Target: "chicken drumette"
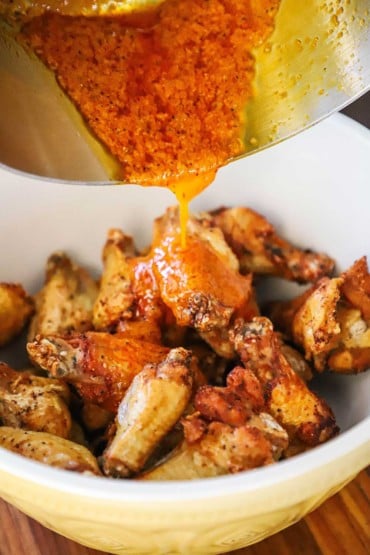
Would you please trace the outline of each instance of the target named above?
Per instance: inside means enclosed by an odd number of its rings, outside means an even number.
[[[148,365],[135,377],[119,407],[116,422],[116,433],[112,441],[103,454],[104,472],[108,475],[126,477],[141,470],[151,454],[165,435],[170,431],[182,415],[191,397],[193,383],[192,354],[184,349],[178,348],[170,351],[165,360],[158,365]]]

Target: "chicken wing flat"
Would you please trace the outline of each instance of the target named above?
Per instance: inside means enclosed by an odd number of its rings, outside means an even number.
[[[203,478],[238,472],[272,463],[280,458],[281,454],[288,447],[288,435],[272,416],[263,411],[265,407],[261,385],[252,372],[238,366],[229,375],[226,387],[203,386],[199,389],[194,400],[196,412],[182,419],[185,437],[180,447],[164,462],[141,476],[145,480],[166,480]]]
[[[325,275],[330,275],[334,267],[334,261],[326,255],[321,253],[315,253],[309,250],[302,250],[294,246],[277,234],[275,228],[262,216],[256,212],[246,207],[238,207],[234,208],[222,208],[211,213],[212,222],[221,229],[227,242],[239,259],[241,273],[252,272],[256,274],[265,274],[274,275],[301,283],[313,282]]]
[[[96,330],[115,330],[125,335],[152,342],[160,343],[166,308],[160,296],[158,286],[155,279],[152,268],[153,263],[150,257],[136,257],[133,239],[117,229],[111,229],[108,234],[108,238],[103,251],[104,268],[98,297],[94,306],[94,326]]]
[[[34,311],[34,304],[32,298],[28,296],[22,286],[18,284],[4,283],[0,283],[0,346],[5,345],[20,333]]]
[[[191,397],[193,381],[192,376],[192,354],[184,349],[178,348],[170,351],[165,360],[158,365],[148,365],[135,377],[118,409],[115,437],[103,454],[103,467],[105,474],[117,477],[126,477],[140,471],[158,444],[173,427],[182,415]]]
[[[50,433],[68,439],[71,428],[71,416],[67,405],[70,397],[68,386],[59,380],[52,379],[33,375],[29,372],[21,372],[15,371],[5,364],[0,363],[0,419],[5,426]]]
[[[119,332],[152,342],[161,343],[162,339],[162,334],[168,325],[168,317],[174,318],[169,310],[165,305],[161,297],[157,281],[154,274],[152,257],[139,257],[131,261],[132,281],[132,285],[134,297],[134,312],[131,320],[125,319],[121,319],[117,329]]]
[[[4,426],[0,428],[0,446],[15,453],[51,466],[70,471],[88,474],[101,475],[96,459],[89,450],[81,445],[65,439],[45,432],[27,431]]]
[[[37,335],[61,335],[73,332],[82,332],[92,329],[92,310],[98,291],[97,285],[85,269],[78,266],[63,252],[56,252],[50,256],[47,262],[45,284],[41,291],[36,295],[36,313],[31,323],[29,334],[29,342]]]
[[[267,318],[258,317],[247,323],[240,321],[236,325],[232,334],[236,349],[245,367],[253,371],[262,385],[268,410],[287,431],[291,440],[297,439],[310,446],[314,446],[329,439],[339,432],[332,412],[325,402],[308,389],[305,383],[291,367],[282,352],[279,339],[273,330],[273,326]]]
[[[291,301],[276,303],[271,307],[270,316],[276,325],[292,338],[295,343],[303,349],[307,360],[312,360],[316,369],[321,372],[326,369],[344,373],[354,373],[363,371],[370,367],[370,290],[369,286],[370,278],[365,257],[355,262],[348,271],[344,272],[337,278],[323,278],[315,285],[301,296]]]
[[[239,316],[248,319],[259,312],[254,297],[250,276],[241,276],[237,259],[226,244],[220,230],[203,225],[202,221],[191,218],[188,224],[188,233],[186,247],[182,246],[180,241],[178,209],[170,208],[163,217],[157,220],[155,224],[152,254],[155,274],[163,301],[173,312],[178,325],[195,328],[220,356],[231,358],[234,352],[227,335],[228,326],[234,317]]]
[[[51,376],[60,378],[74,386],[84,400],[98,405],[112,412],[116,412],[117,408],[133,379],[143,368],[147,364],[159,364],[166,356],[169,349],[156,344],[101,332],[88,332],[65,338],[57,337],[36,337],[35,341],[28,343],[27,349],[32,361],[43,369],[49,372]]]
[[[212,422],[208,424],[203,420],[196,421],[195,417],[192,417],[192,426],[202,428],[202,435],[192,443],[185,439],[179,450],[163,463],[139,477],[143,480],[182,480],[212,477],[228,474],[267,465],[274,462],[271,446],[269,442],[257,428],[246,426],[235,427],[219,422]]]
[[[292,335],[295,343],[302,346],[308,360],[312,359],[317,370],[322,370],[325,368],[326,358],[326,354],[331,345],[335,344],[340,333],[340,326],[336,317],[336,311],[340,296],[340,290],[343,280],[339,278],[322,278],[315,288],[295,314],[292,323]]]

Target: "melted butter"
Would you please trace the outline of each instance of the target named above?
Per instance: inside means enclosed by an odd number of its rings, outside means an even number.
[[[327,107],[333,106],[333,101],[326,104],[324,99],[328,94],[332,100],[336,96],[338,106],[357,93],[362,86],[359,60],[360,16],[365,11],[356,0],[313,0],[299,3],[299,16],[296,0],[282,0],[275,22],[275,28],[268,40],[254,51],[256,63],[256,74],[254,82],[254,93],[251,99],[246,105],[245,115],[247,123],[245,130],[244,143],[248,152],[266,146],[304,128],[313,121],[327,114]],[[355,14],[357,18],[348,25],[349,18]]]

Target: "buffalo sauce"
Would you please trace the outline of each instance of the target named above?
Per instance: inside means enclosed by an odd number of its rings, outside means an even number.
[[[272,31],[279,0],[167,0],[154,11],[110,17],[71,17],[50,13],[35,18],[23,26],[21,36],[46,64],[53,70],[60,85],[73,101],[96,136],[118,160],[122,169],[121,179],[125,182],[169,187],[180,201],[184,242],[188,202],[213,180],[218,168],[244,151],[245,107],[253,92],[254,60],[251,50],[262,43]]]

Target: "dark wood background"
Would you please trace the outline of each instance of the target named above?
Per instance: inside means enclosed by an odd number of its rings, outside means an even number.
[[[251,547],[233,552],[237,555],[370,555],[370,478],[369,471],[364,471],[344,489],[303,520],[287,529]],[[85,548],[50,531],[4,502],[0,500],[0,555],[102,555],[100,551]],[[359,100],[344,110],[346,114],[370,128],[370,92]]]

